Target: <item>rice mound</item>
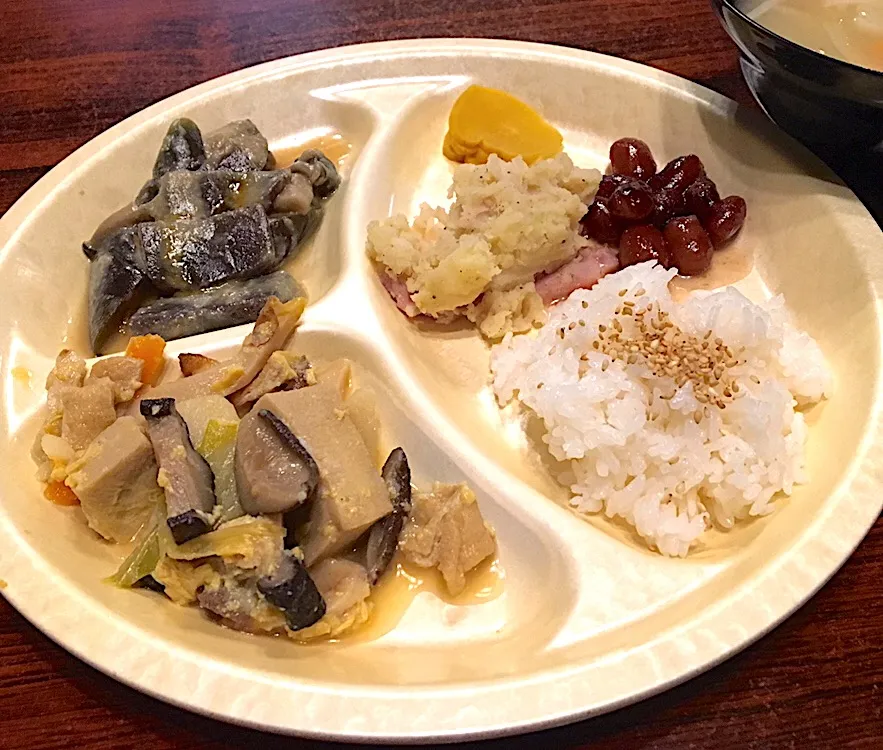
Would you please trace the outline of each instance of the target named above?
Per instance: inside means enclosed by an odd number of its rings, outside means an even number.
[[[484,335],[495,339],[512,330],[523,331],[545,318],[542,302],[533,287],[534,276],[541,271],[553,269],[575,256],[585,243],[578,233],[578,224],[601,178],[597,170],[578,169],[564,153],[528,166],[520,156],[509,163],[492,154],[485,165],[463,165],[456,167],[448,197],[455,199],[448,210],[424,205],[412,223],[402,214],[369,224],[367,231],[367,254],[393,276],[404,281],[418,311],[434,317],[463,313],[477,324]]]
[[[798,407],[819,401],[830,391],[831,377],[818,343],[794,327],[780,296],[758,306],[732,287],[707,294],[694,293],[683,305],[673,301],[667,285],[675,273],[648,261],[602,278],[592,290],[579,290],[551,309],[547,324],[533,336],[508,336],[492,350],[493,387],[501,404],[515,398],[544,421],[546,445],[554,458],[568,464],[559,480],[572,490],[571,506],[580,513],[605,512],[608,517],[620,517],[633,526],[649,545],[666,555],[685,556],[712,523],[727,529],[740,519],[772,513],[776,492],[790,494],[794,485],[806,482],[805,457],[806,423]],[[674,325],[669,335],[730,350],[726,371],[728,397],[719,396],[724,405],[706,402],[701,381],[678,374],[681,360],[654,367],[628,346],[622,356],[604,349],[603,337],[621,329],[621,339],[646,342],[646,351],[653,353],[661,342],[647,344],[635,314],[643,310],[641,320],[662,320],[659,311]]]

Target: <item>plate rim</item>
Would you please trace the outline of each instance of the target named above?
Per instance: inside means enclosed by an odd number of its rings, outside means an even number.
[[[308,728],[293,720],[284,725],[236,714],[232,699],[220,709],[183,690],[164,692],[145,679],[143,674],[130,674],[115,664],[111,654],[77,640],[61,627],[54,615],[46,617],[46,604],[18,594],[36,589],[15,586],[5,587],[0,593],[26,620],[59,646],[112,679],[157,699],[218,720],[260,730],[324,740],[368,742],[452,742],[505,736],[555,727],[612,711],[667,690],[717,665],[754,643],[802,607],[846,562],[874,524],[883,508],[882,497],[872,515],[851,519],[847,542],[841,541],[832,564],[823,563],[796,597],[789,591],[789,602],[768,615],[761,626],[729,643],[722,637],[706,650],[715,653],[679,670],[674,677],[643,680],[645,687],[596,704],[552,710],[540,708],[536,716],[502,722],[476,720],[463,730],[459,727],[431,730],[397,729],[393,732],[343,727]],[[80,146],[33,185],[0,218],[0,264],[15,241],[18,229],[35,209],[67,183],[76,179],[80,170],[113,141],[149,125],[154,117],[172,108],[238,86],[288,72],[375,58],[448,55],[454,50],[483,56],[494,52],[507,56],[566,60],[578,65],[607,68],[675,90],[727,115],[740,106],[728,97],[684,78],[639,63],[578,48],[501,39],[443,37],[427,39],[407,39],[341,46],[280,58],[241,69],[181,90],[129,116]],[[0,504],[1,535],[18,546],[11,552],[0,547],[5,577],[11,577],[16,561],[36,575],[42,560],[20,535]],[[878,377],[875,387],[877,397],[866,435],[868,456],[883,454],[879,422],[881,382]],[[806,545],[828,514],[821,515],[795,541],[794,547],[777,559],[778,567],[794,565],[794,549]],[[255,680],[244,668],[214,664],[218,679]],[[845,187],[857,210],[854,219],[878,227],[859,199]],[[520,679],[513,689],[538,686],[565,673],[557,671],[540,679]],[[370,691],[359,687],[330,699],[354,700],[361,692],[370,701]],[[171,652],[189,653],[184,647],[163,643],[153,647],[168,657]],[[463,688],[432,689],[421,686],[407,692],[446,694]],[[145,637],[123,627],[119,637],[143,643]],[[852,480],[870,482],[868,497],[878,483],[878,477],[864,474]],[[67,597],[66,606],[77,607],[77,598],[96,605],[88,596],[78,594]],[[804,147],[786,136],[795,148],[810,156],[814,166],[823,164]],[[475,690],[489,694],[514,687],[489,685]],[[310,683],[300,688],[303,693],[323,694]],[[579,665],[567,679],[577,676],[588,665]],[[691,627],[698,627],[707,610],[699,614]],[[201,656],[192,656],[198,662],[211,661]]]

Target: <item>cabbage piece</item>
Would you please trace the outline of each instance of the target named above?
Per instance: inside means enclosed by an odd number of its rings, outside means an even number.
[[[220,578],[220,574],[208,563],[199,564],[179,561],[163,556],[159,562],[153,574],[154,578],[164,586],[164,592],[176,605],[185,606],[196,603],[198,598],[198,592],[206,586],[216,583]]]
[[[161,558],[162,554],[158,522],[156,518],[142,529],[142,533],[133,550],[130,554],[121,564],[115,573],[106,580],[111,583],[122,588],[131,588],[140,580],[153,573]]]
[[[216,556],[223,558],[226,563],[242,569],[255,569],[263,573],[269,573],[276,567],[282,547],[285,531],[283,527],[267,518],[250,516],[244,516],[223,524],[213,531],[180,545],[175,545],[169,534],[164,536],[164,551],[167,556],[176,560],[187,561]]]
[[[197,449],[210,466],[214,475],[216,500],[219,508],[219,519],[221,523],[235,519],[244,515],[239,499],[234,470],[235,447],[238,428],[238,422],[225,421],[210,419],[207,423],[202,441]]]

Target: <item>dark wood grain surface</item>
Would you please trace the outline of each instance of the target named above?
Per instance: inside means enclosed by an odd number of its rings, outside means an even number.
[[[590,49],[646,63],[702,83],[748,105],[753,105],[739,74],[735,49],[718,25],[707,0],[485,0],[420,0],[187,0],[0,0],[0,212],[5,211],[27,188],[73,150],[117,121],[174,92],[239,68],[278,57],[349,43],[425,36],[481,36],[514,38]],[[630,708],[569,727],[481,746],[489,748],[882,748],[883,737],[883,524],[879,523],[835,578],[792,618],[738,656],[682,686]],[[342,747],[269,736],[187,714],[120,685],[80,662],[49,641],[0,598],[0,748],[117,748]]]

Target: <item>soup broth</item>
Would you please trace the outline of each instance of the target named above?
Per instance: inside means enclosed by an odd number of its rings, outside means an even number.
[[[833,57],[867,68],[883,72],[883,1],[875,0],[749,0],[741,5],[748,15],[770,30],[803,46]]]

